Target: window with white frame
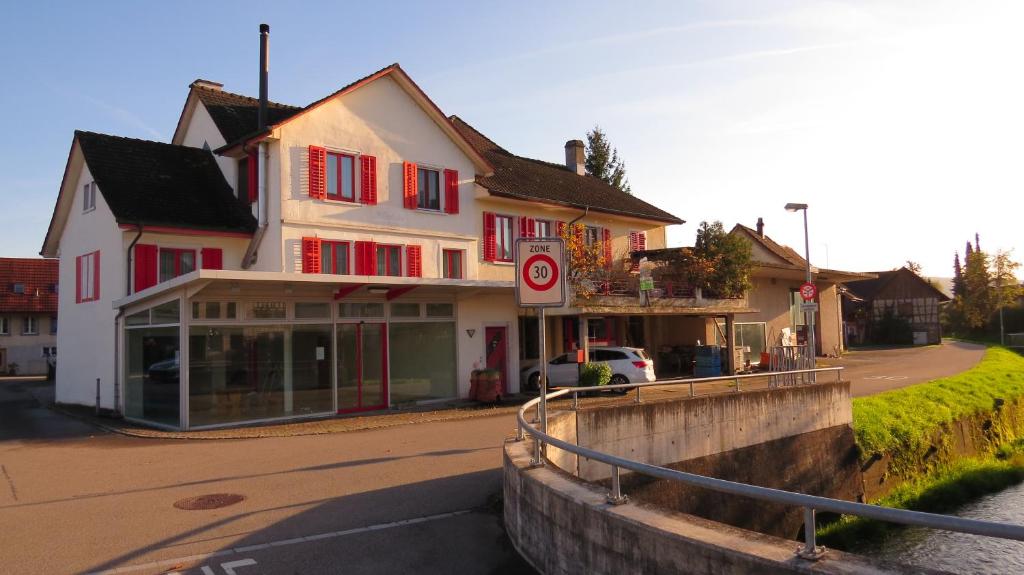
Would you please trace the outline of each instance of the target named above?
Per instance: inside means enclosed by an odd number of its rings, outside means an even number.
[[[56,346],[42,346],[42,357],[47,358],[56,358],[57,350]]]
[[[38,335],[38,318],[34,316],[25,316],[23,319],[23,324],[22,335]]]
[[[592,226],[586,226],[584,234],[585,245],[589,247],[598,244],[600,241],[600,229],[596,227]]]
[[[440,174],[438,170],[421,167],[417,169],[417,208],[438,211],[441,209],[440,189]]]
[[[547,237],[552,237],[552,222],[549,220],[544,220],[538,219],[534,221],[534,237],[542,238]]]
[[[100,287],[99,270],[100,251],[90,253],[76,257],[76,301],[80,303],[94,301],[99,299]]]
[[[514,237],[513,226],[513,219],[511,216],[499,215],[495,215],[495,225],[496,231],[495,235],[496,261],[509,262],[513,261],[513,241]]]
[[[94,181],[83,185],[83,212],[87,212],[95,209],[95,203],[96,185]]]

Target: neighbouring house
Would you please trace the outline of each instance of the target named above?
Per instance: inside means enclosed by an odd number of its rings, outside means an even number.
[[[890,271],[872,272],[877,278],[845,282],[850,302],[845,309],[844,318],[846,322],[850,345],[881,344],[906,344],[923,345],[940,343],[942,335],[940,316],[941,305],[951,300],[948,296],[927,280],[905,267]]]
[[[30,258],[0,258],[0,375],[47,375],[57,356],[58,306],[58,261],[50,259]]]
[[[782,335],[785,329],[794,336],[788,343],[803,345],[807,334],[806,317],[800,306],[803,302],[798,289],[806,280],[807,260],[790,247],[776,242],[764,233],[764,220],[759,217],[755,229],[738,223],[729,233],[742,235],[751,242],[754,265],[752,276],[753,287],[747,294],[748,305],[757,311],[745,316],[737,328],[737,343],[745,349],[749,346],[751,363],[757,363],[759,349],[783,344]],[[851,281],[872,278],[872,274],[867,274],[812,267],[812,280],[817,288],[817,296],[814,301],[818,306],[814,322],[816,355],[839,355],[845,348],[843,333],[843,316],[840,286]]]
[[[612,259],[626,261],[634,250],[665,247],[667,226],[683,220],[583,173],[583,142],[568,141],[565,165],[514,156],[456,117],[447,115],[394,63],[301,108],[230,93],[217,83],[199,79],[192,83],[171,144],[80,131],[75,132],[42,255],[59,259],[62,284],[56,400],[63,403],[94,404],[99,379],[101,407],[157,427],[190,429],[398,407],[467,396],[472,369],[492,366],[503,374],[507,392],[518,391],[520,362],[537,356],[536,317],[516,306],[513,291],[513,244],[516,237],[552,236],[577,219],[584,238]],[[662,290],[652,310],[610,294],[551,313],[549,352],[601,343],[645,343],[676,330],[665,318],[742,312],[742,302],[700,303],[682,286]]]

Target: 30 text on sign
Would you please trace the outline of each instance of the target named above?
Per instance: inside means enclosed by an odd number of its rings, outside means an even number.
[[[540,238],[521,238],[516,241],[516,292],[518,305],[522,307],[561,307],[565,302],[564,242],[560,239]]]

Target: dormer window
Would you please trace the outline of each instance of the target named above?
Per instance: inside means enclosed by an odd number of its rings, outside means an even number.
[[[94,181],[83,185],[83,212],[88,212],[95,209],[95,203],[96,185]]]

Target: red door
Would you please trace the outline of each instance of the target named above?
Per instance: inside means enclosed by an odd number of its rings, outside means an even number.
[[[496,369],[501,373],[502,393],[507,393],[508,389],[507,356],[507,327],[485,327],[486,354],[486,366],[490,369]]]

